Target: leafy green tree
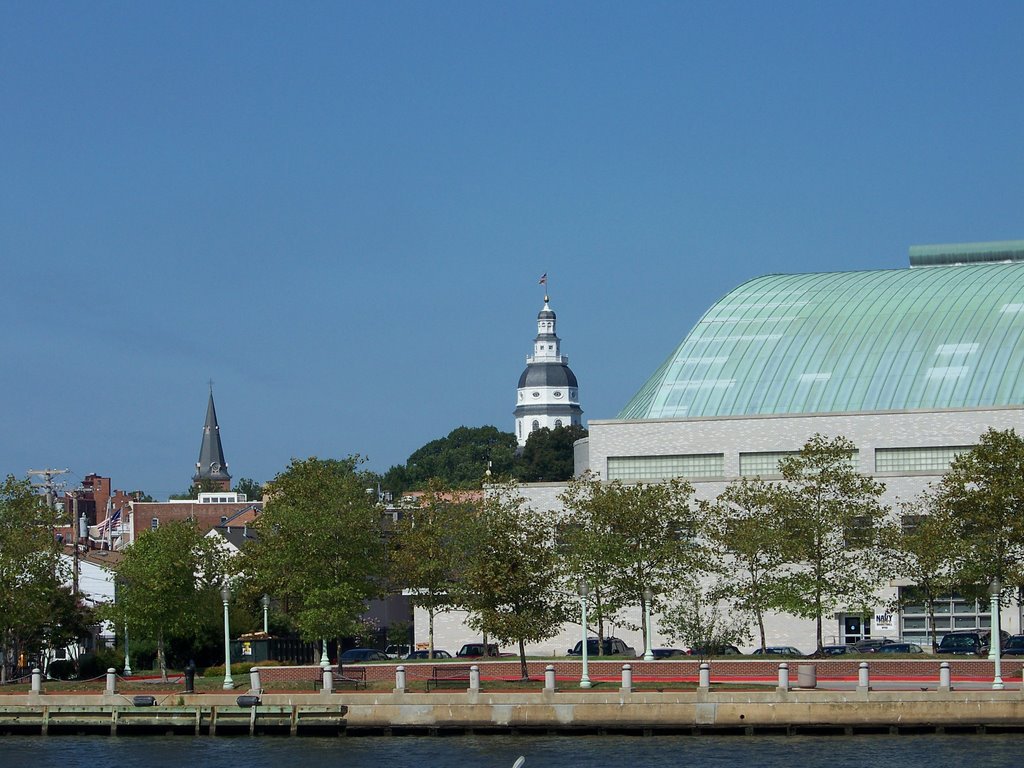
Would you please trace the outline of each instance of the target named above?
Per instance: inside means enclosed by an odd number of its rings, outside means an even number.
[[[664,633],[674,642],[689,645],[697,656],[702,659],[716,654],[727,645],[739,645],[746,642],[749,637],[748,626],[749,613],[737,603],[725,599],[713,589],[704,589],[699,581],[684,581],[678,598],[670,603],[662,615],[660,625]]]
[[[786,612],[816,621],[817,654],[823,652],[823,617],[839,609],[854,609],[867,613],[884,578],[887,562],[882,545],[886,512],[879,499],[885,487],[871,478],[860,474],[850,464],[856,446],[845,437],[827,438],[816,433],[802,448],[799,454],[781,459],[779,466],[783,479],[774,498],[785,521],[788,573],[780,583],[780,607]]]
[[[210,479],[202,479],[197,482],[192,484],[186,491],[176,494],[170,494],[169,500],[180,500],[197,499],[200,493],[209,493],[216,492],[221,490],[221,485]]]
[[[639,605],[643,616],[647,608],[645,591],[649,589],[654,595],[654,609],[676,590],[680,574],[701,571],[706,565],[707,552],[703,537],[703,522],[692,501],[693,489],[686,481],[675,479],[663,483],[626,485],[620,481],[603,482],[589,474],[573,481],[561,496],[570,520],[590,531],[582,541],[587,549],[574,554],[578,563],[590,557],[594,584],[607,588],[609,603],[613,605]],[[647,644],[647,627],[642,626],[645,648]]]
[[[45,504],[33,493],[29,482],[8,475],[0,486],[0,651],[3,657],[0,667],[0,680],[6,681],[22,653],[38,652],[39,637],[52,618],[51,609],[66,572],[59,558],[60,546],[52,532],[59,523],[58,512]]]
[[[574,472],[574,457],[573,444],[578,440],[588,435],[587,430],[577,425],[555,427],[551,429],[545,427],[531,432],[520,456],[515,463],[515,476],[521,482],[558,482],[572,479]]]
[[[960,587],[955,551],[951,545],[955,540],[954,521],[945,509],[936,503],[930,492],[918,499],[903,505],[900,524],[894,527],[889,536],[893,553],[897,558],[900,576],[911,582],[914,586],[903,591],[904,603],[919,602],[924,604],[928,613],[929,633],[933,649],[937,644],[935,625],[935,599],[957,591]]]
[[[1024,440],[1013,429],[999,430],[989,429],[980,438],[977,446],[970,451],[960,455],[952,462],[949,472],[940,480],[935,498],[936,509],[947,515],[955,551],[957,577],[962,584],[987,585],[998,579],[1004,594],[1024,585]]]
[[[381,520],[376,495],[365,492],[371,480],[367,473],[358,471],[359,456],[338,460],[313,458],[292,460],[288,468],[266,484],[267,503],[256,523],[260,538],[248,547],[239,563],[257,590],[270,594],[291,614],[294,625],[305,640],[312,641],[349,636],[360,630],[359,618],[365,609],[366,601],[381,594],[387,578]]]
[[[528,678],[525,650],[526,642],[538,642],[556,635],[567,616],[559,560],[554,546],[554,527],[550,517],[529,509],[513,484],[493,490],[485,500],[478,516],[467,522],[468,543],[461,585],[459,602],[469,613],[468,624],[504,644],[516,643],[519,649],[522,679]]]
[[[766,646],[764,616],[767,611],[780,606],[780,586],[784,573],[787,531],[776,486],[758,479],[744,478],[728,485],[713,503],[702,505],[708,517],[708,538],[715,556],[713,560],[720,565],[718,584],[715,591],[718,596],[734,601],[737,608],[755,617],[762,651]]]
[[[433,659],[434,643],[434,621],[437,614],[455,607],[457,584],[456,579],[463,561],[464,542],[460,536],[469,521],[475,516],[478,503],[467,501],[465,497],[437,480],[432,480],[417,508],[405,511],[395,528],[390,554],[390,564],[394,584],[411,590],[410,603],[427,611],[428,617],[428,642],[429,656]]]
[[[204,625],[212,614],[209,606],[220,601],[219,591],[225,576],[224,553],[213,541],[202,535],[192,521],[176,521],[142,533],[137,540],[126,549],[117,574],[118,586],[115,604],[109,612],[122,626],[126,625],[134,638],[155,642],[161,677],[166,680],[167,661],[166,646],[173,638],[193,642],[204,630]]]
[[[423,490],[433,478],[453,488],[480,488],[488,468],[494,478],[508,478],[512,475],[514,456],[518,444],[514,433],[501,432],[494,426],[471,428],[462,426],[452,431],[446,437],[431,441],[411,454],[402,471],[393,466],[384,476],[383,489],[397,493],[409,490]]]
[[[257,481],[250,478],[241,478],[235,484],[234,491],[245,495],[248,501],[258,501],[262,499],[263,491],[262,485]]]

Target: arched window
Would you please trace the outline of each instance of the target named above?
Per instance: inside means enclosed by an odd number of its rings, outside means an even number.
[[[539,421],[535,420],[532,423],[532,430],[530,431],[535,431],[539,429],[540,425],[539,426]]]
[[[558,428],[563,426],[562,421],[561,419],[556,419],[555,423],[555,427]]]

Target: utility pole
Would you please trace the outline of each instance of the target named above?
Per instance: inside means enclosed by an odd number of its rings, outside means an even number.
[[[68,473],[70,469],[44,469],[42,470],[28,470],[27,474],[31,476],[38,476],[43,478],[42,482],[32,484],[34,488],[41,488],[45,489],[46,504],[52,509],[55,503],[55,490],[58,484],[54,482],[53,478],[60,475]]]

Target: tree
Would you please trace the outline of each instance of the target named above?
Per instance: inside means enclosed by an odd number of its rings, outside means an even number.
[[[761,650],[766,647],[765,612],[780,605],[780,586],[784,573],[787,533],[776,486],[758,479],[744,478],[727,486],[714,503],[704,505],[708,520],[708,536],[715,555],[714,560],[720,564],[719,580],[714,594],[735,601],[737,608],[756,617]]]
[[[260,483],[250,478],[241,478],[235,484],[234,491],[245,495],[248,501],[258,501],[262,499],[263,493],[263,488]]]
[[[531,432],[520,456],[515,463],[515,475],[520,482],[559,482],[571,479],[574,474],[574,443],[588,434],[585,429],[578,425],[558,426],[553,429],[541,428]]]
[[[556,634],[567,616],[558,558],[554,546],[554,527],[549,517],[528,508],[514,485],[506,485],[494,490],[484,501],[479,515],[467,522],[468,542],[459,602],[469,612],[468,625],[505,644],[518,643],[522,679],[528,678],[525,648],[526,642],[539,642]]]
[[[446,437],[431,441],[411,454],[403,468],[393,466],[384,477],[384,489],[398,493],[407,490],[417,490],[425,488],[431,479],[436,479],[453,488],[480,488],[486,472],[489,468],[494,478],[511,477],[517,441],[513,433],[500,432],[494,425],[472,428],[462,426],[452,431]]]
[[[115,605],[109,612],[137,638],[155,641],[161,678],[166,680],[167,659],[166,646],[174,637],[193,642],[203,631],[204,617],[210,617],[209,604],[220,601],[219,592],[225,573],[223,552],[212,540],[202,535],[192,521],[176,521],[145,532],[126,549],[117,573],[118,586]]]
[[[885,561],[880,547],[885,513],[879,499],[885,487],[871,478],[860,474],[852,467],[850,459],[857,447],[844,437],[827,438],[815,433],[797,455],[785,457],[778,463],[783,479],[775,497],[786,531],[788,573],[780,583],[780,608],[795,615],[816,620],[817,653],[823,653],[823,616],[843,607],[866,613],[883,578]]]
[[[748,615],[745,609],[737,603],[726,600],[713,589],[705,591],[696,580],[683,585],[678,599],[674,600],[662,614],[661,628],[672,641],[688,645],[698,657],[703,658],[713,655],[728,645],[744,643],[749,637],[748,626]]]
[[[941,596],[949,594],[960,587],[960,579],[956,571],[955,549],[951,545],[955,541],[954,520],[942,506],[936,503],[930,492],[914,502],[903,505],[900,526],[895,526],[891,535],[892,549],[898,560],[900,575],[913,583],[914,587],[906,589],[904,602],[917,601],[923,602],[928,614],[929,632],[933,649],[937,646],[935,623],[935,600]]]
[[[474,505],[436,479],[429,484],[418,508],[406,511],[396,525],[390,554],[392,577],[395,583],[410,590],[410,603],[425,609],[428,615],[428,639],[429,657],[433,658],[435,616],[454,607],[456,598],[456,576],[463,561],[464,545],[460,535],[475,513]]]
[[[29,482],[8,475],[0,486],[0,651],[3,657],[0,667],[0,681],[6,681],[22,653],[38,652],[41,634],[52,618],[51,608],[66,574],[59,557],[60,546],[54,535],[54,527],[59,524],[58,512],[33,494]]]
[[[200,493],[210,493],[220,491],[222,487],[219,483],[208,478],[204,478],[192,484],[186,491],[176,494],[170,494],[169,500],[178,500],[197,499]]]
[[[961,583],[986,586],[998,580],[1003,592],[1024,586],[1024,440],[1012,429],[1002,431],[990,429],[980,437],[978,445],[970,451],[960,455],[952,462],[949,472],[940,480],[935,498],[936,508],[948,516],[958,579]]]
[[[249,574],[256,588],[270,594],[290,613],[300,634],[307,642],[355,634],[367,600],[381,593],[386,577],[380,510],[376,507],[377,495],[367,493],[369,474],[356,470],[361,459],[355,456],[342,459],[293,459],[288,468],[266,484],[267,503],[256,524],[260,536],[243,554],[242,568]]]
[[[706,550],[702,537],[702,522],[692,503],[693,488],[683,480],[675,479],[662,483],[626,485],[620,481],[603,482],[589,474],[574,480],[560,497],[568,513],[568,520],[583,527],[588,533],[580,538],[583,549],[573,555],[577,563],[590,562],[589,573],[596,586],[607,588],[607,599],[611,605],[639,605],[643,616],[647,609],[645,590],[651,590],[656,604],[676,589],[680,574],[697,572],[706,565]],[[644,624],[641,629],[647,647],[647,628]]]

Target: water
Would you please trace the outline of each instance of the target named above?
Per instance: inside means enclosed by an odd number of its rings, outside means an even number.
[[[158,768],[191,762],[197,768],[284,768],[301,764],[301,768],[509,768],[520,754],[526,757],[525,768],[627,767],[636,768],[741,766],[745,768],[833,768],[857,765],[894,765],[904,768],[967,765],[976,768],[1018,766],[1022,738],[1018,735],[927,735],[919,736],[549,736],[361,737],[320,738],[256,737],[194,737],[18,736],[0,737],[0,766],[38,765],[65,768],[112,766],[119,768]]]

